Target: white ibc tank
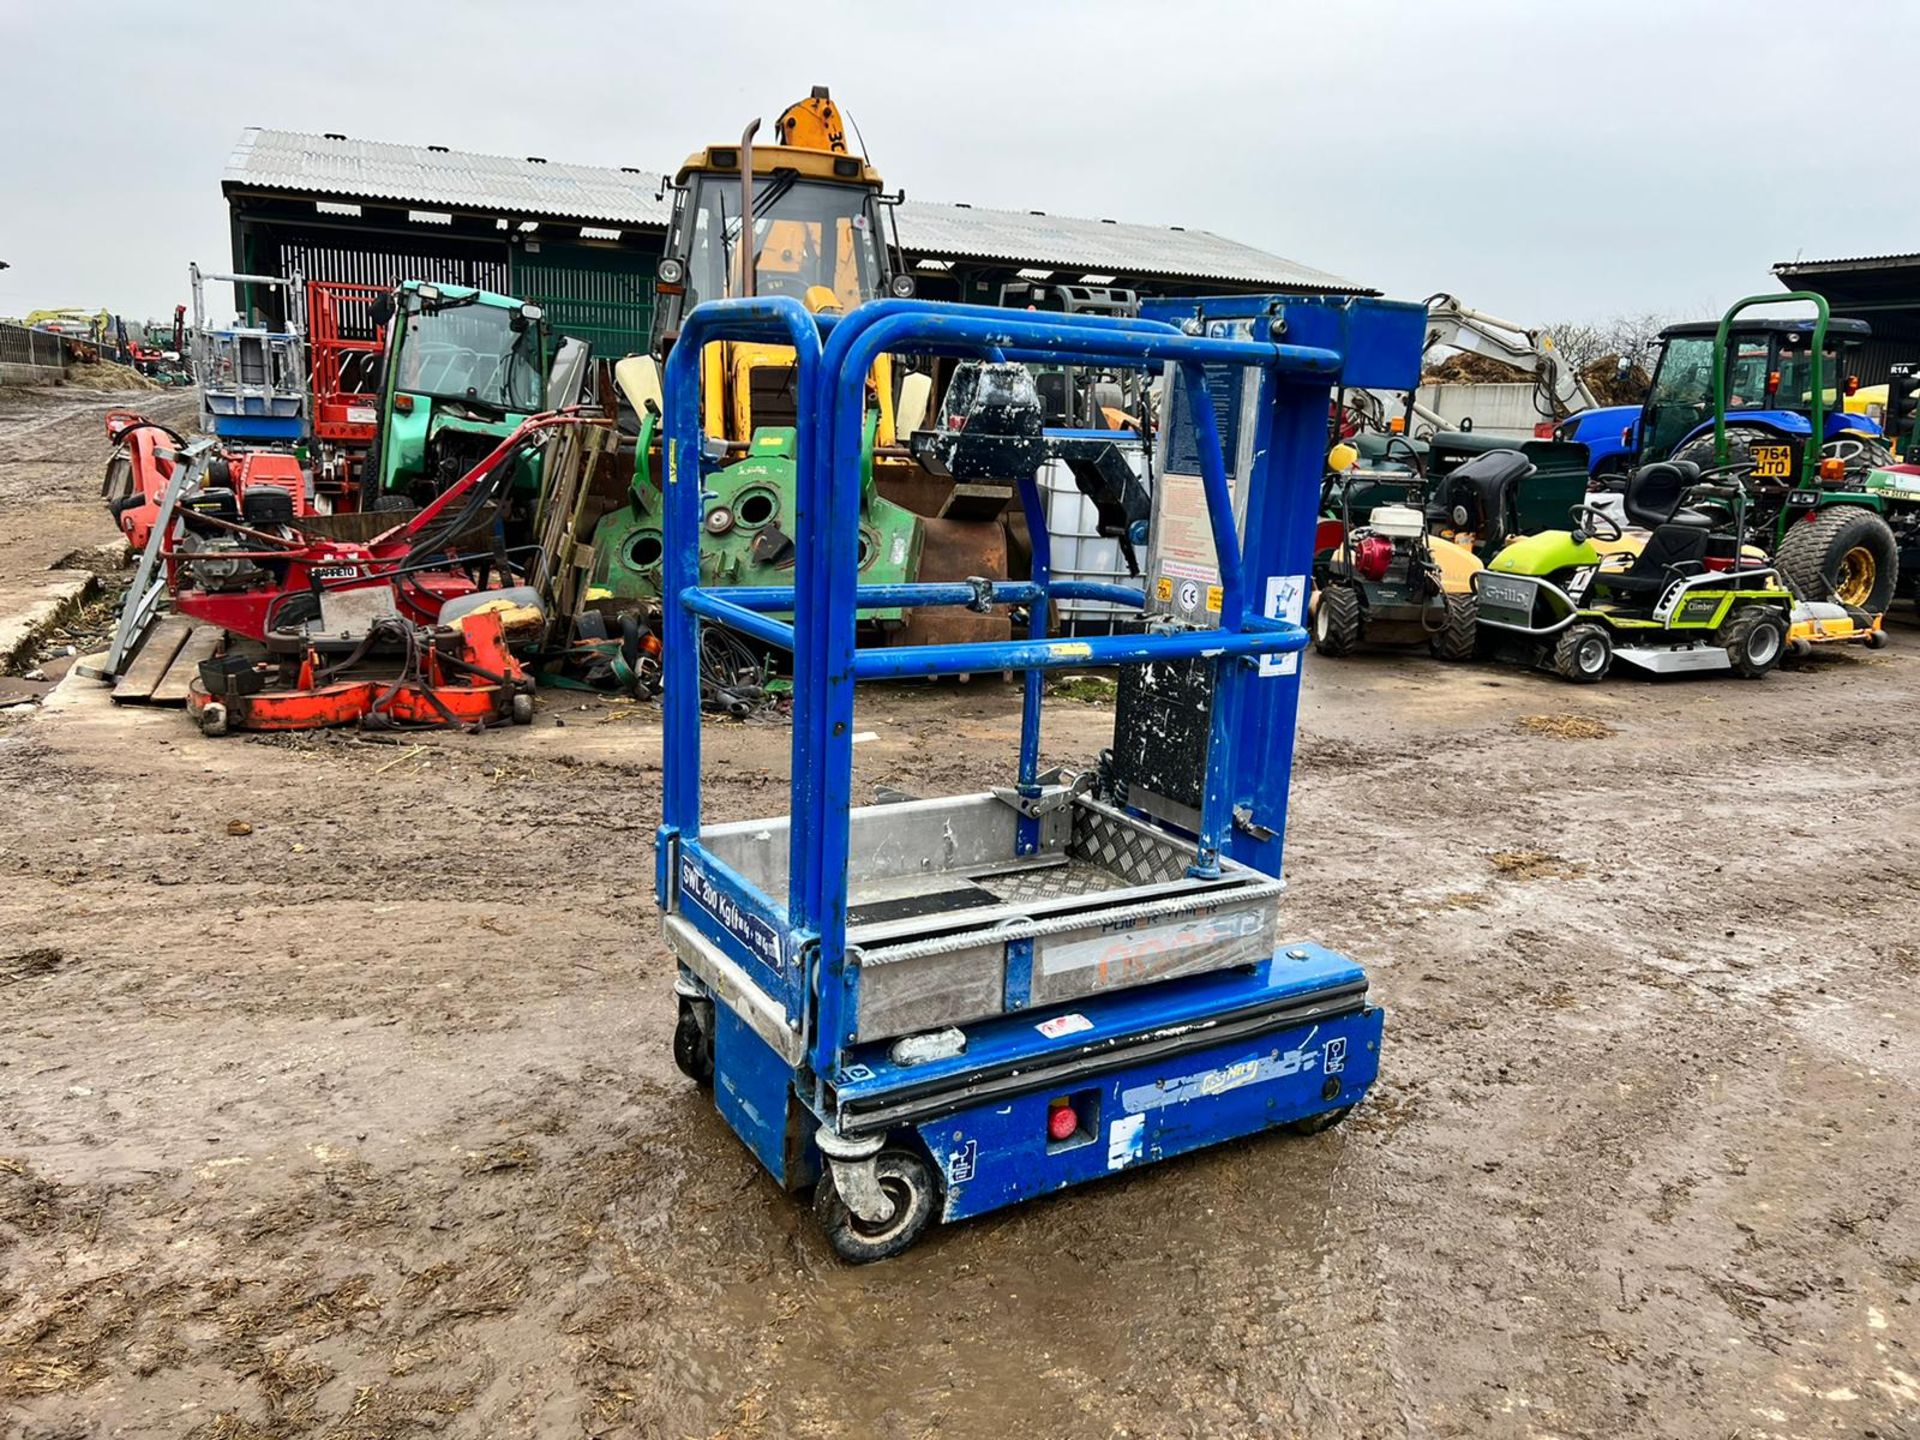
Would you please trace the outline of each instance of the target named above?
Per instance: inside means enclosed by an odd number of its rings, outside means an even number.
[[[1054,580],[1080,580],[1142,586],[1144,580],[1129,573],[1118,539],[1098,535],[1096,504],[1079,490],[1067,464],[1051,460],[1038,471],[1051,545],[1051,572]],[[1055,604],[1055,623],[1063,634],[1109,633],[1117,620],[1138,620],[1138,610],[1097,601],[1060,601]],[[1141,466],[1138,454],[1130,456],[1137,475]],[[1143,559],[1145,547],[1136,547]]]

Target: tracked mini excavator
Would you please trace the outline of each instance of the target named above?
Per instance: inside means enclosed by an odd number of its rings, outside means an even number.
[[[776,119],[773,145],[756,144],[760,121],[749,124],[738,142],[698,150],[663,187],[674,194],[671,233],[657,273],[651,352],[617,365],[615,375],[640,418],[636,470],[627,505],[603,517],[595,534],[594,585],[621,599],[657,599],[662,579],[661,457],[655,431],[663,410],[659,368],[678,342],[684,317],[704,301],[727,297],[788,297],[816,315],[842,315],[873,299],[913,297],[916,285],[887,237],[889,213],[903,196],[885,194],[880,174],[848,145],[845,117],[823,86]],[[726,460],[706,478],[700,561],[702,581],[733,585],[791,585],[798,511],[796,425],[804,407],[791,346],[731,339],[711,341],[701,355],[703,443]],[[1010,535],[1003,518],[1014,484],[970,484],[916,462],[907,440],[933,409],[933,362],[918,369],[883,353],[868,374],[857,567],[863,586],[1009,575]],[[1011,624],[1003,614],[890,608],[871,611],[862,620],[897,640],[1006,640]]]

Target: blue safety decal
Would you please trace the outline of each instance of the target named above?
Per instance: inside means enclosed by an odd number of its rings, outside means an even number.
[[[680,890],[683,900],[695,906],[746,948],[748,952],[778,974],[782,972],[784,947],[781,933],[769,922],[745,908],[684,854],[680,862]]]
[[[1120,1096],[1126,1112],[1139,1113],[1164,1106],[1220,1095],[1240,1087],[1325,1068],[1331,1074],[1345,1068],[1345,1041],[1340,1039],[1337,1057],[1330,1053],[1323,1068],[1321,1050],[1312,1045],[1320,1029],[1316,1025],[1298,1045],[1285,1051],[1276,1050],[1227,1065],[1184,1076],[1128,1088]],[[1333,1041],[1325,1048],[1333,1050]]]

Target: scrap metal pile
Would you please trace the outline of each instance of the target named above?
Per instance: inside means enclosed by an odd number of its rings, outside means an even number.
[[[806,472],[800,443],[813,372],[791,335],[715,339],[700,346],[701,440],[672,452],[661,443],[670,359],[702,299],[791,300],[827,328],[916,286],[886,228],[892,203],[823,89],[780,115],[774,146],[742,140],[696,151],[669,182],[675,213],[656,279],[648,352],[599,365],[532,302],[467,287],[409,279],[392,287],[193,272],[190,345],[202,435],[190,439],[128,412],[113,412],[105,499],[141,560],[104,673],[119,700],[184,701],[206,731],[322,725],[478,725],[531,718],[536,682],[651,696],[662,686],[665,474],[690,468],[700,496],[700,582],[772,592],[794,584]],[[1452,348],[1458,369],[1491,355],[1531,376],[1544,419],[1527,441],[1450,428],[1409,393],[1343,388],[1329,409],[1329,462],[1307,615],[1322,655],[1410,640],[1444,659],[1507,658],[1592,682],[1619,660],[1652,671],[1723,669],[1754,677],[1822,642],[1885,643],[1881,616],[1920,571],[1920,483],[1873,419],[1840,402],[1839,371],[1866,328],[1819,312],[1814,321],[1727,319],[1669,330],[1645,407],[1601,406],[1546,336],[1436,295],[1426,303],[1425,352]],[[1003,642],[1034,617],[992,597],[992,582],[1059,574],[1146,586],[1196,616],[1213,611],[1215,587],[1175,571],[1143,574],[1158,474],[1179,442],[1157,423],[1166,378],[1099,365],[882,350],[865,378],[855,538],[829,561],[858,576],[863,637],[888,644]],[[732,717],[778,704],[787,684],[758,637],[695,626],[702,703]],[[1025,282],[1003,288],[1001,306],[1080,323],[1093,316],[1139,324],[1141,303],[1127,290]],[[1068,633],[1125,623],[1123,606],[1062,599],[1050,619]],[[221,326],[207,316],[206,281],[230,281],[248,319]],[[972,606],[914,605],[915,586],[971,587]],[[1188,325],[1222,324],[1218,300],[1185,302]]]
[[[120,700],[185,700],[206,731],[333,724],[474,724],[529,717],[534,680],[647,695],[660,687],[663,485],[661,361],[673,350],[690,296],[783,294],[826,317],[914,288],[883,236],[887,198],[869,164],[850,155],[834,103],[820,90],[780,117],[778,146],[715,146],[692,155],[673,182],[677,220],[658,278],[650,352],[596,367],[580,341],[553,333],[541,306],[477,289],[410,279],[390,288],[257,275],[193,276],[192,353],[202,436],[194,440],[118,411],[104,495],[141,561],[105,675]],[[857,547],[846,559],[866,586],[897,586],[1024,574],[1036,531],[1053,532],[1078,570],[1137,572],[1150,488],[1143,437],[1151,431],[1147,394],[1086,365],[1037,372],[996,360],[909,364],[883,354],[869,376]],[[795,420],[806,377],[792,346],[724,341],[702,351],[711,384],[705,443],[676,462],[699,467],[702,575],[737,585],[791,584],[801,498]],[[700,642],[698,674],[708,709],[738,717],[775,704],[787,683],[752,644],[711,630]],[[874,606],[862,623],[889,642],[1009,639],[1011,609],[986,603],[952,613],[901,604]],[[1003,298],[1026,309],[1126,315],[1136,304],[1130,292],[1029,284]],[[246,320],[218,326],[207,316],[206,283],[230,281]],[[756,244],[693,216],[752,211]],[[1013,503],[1017,488],[1039,470],[1047,477],[1043,508]]]

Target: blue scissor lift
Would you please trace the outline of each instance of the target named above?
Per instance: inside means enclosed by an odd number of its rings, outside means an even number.
[[[665,370],[665,758],[655,889],[679,968],[676,1060],[712,1087],[720,1113],[788,1190],[816,1185],[816,1208],[835,1250],[854,1261],[902,1251],[935,1215],[949,1221],[1261,1129],[1324,1129],[1361,1099],[1377,1074],[1382,1018],[1354,961],[1280,933],[1281,861],[1298,689],[1297,658],[1333,386],[1410,387],[1425,329],[1421,308],[1381,301],[1245,297],[1191,304],[1183,322],[1085,318],[891,299],[820,317],[788,297],[711,301],[688,316]],[[856,576],[866,380],[882,353],[1162,370],[1192,470],[1186,530],[1211,541],[1217,585],[1180,584],[1185,608],[1205,589],[1204,614],[1165,604],[1173,583],[1149,574],[1147,589],[1050,579],[1042,498],[1031,474],[1018,487],[1035,546],[1031,580],[863,586]],[[697,581],[705,473],[725,455],[701,433],[701,352],[717,339],[791,344],[796,353],[798,507],[793,587],[708,588]],[[1017,767],[993,792],[856,807],[852,798],[854,686],[863,681],[998,671],[1026,674]],[[1200,677],[1193,806],[1167,805],[1102,771],[1075,776],[1040,768],[1043,671],[1100,666]],[[718,623],[793,655],[791,813],[742,823],[703,824],[697,626]],[[1026,640],[861,649],[860,612],[904,605],[1017,606],[1029,615]],[[1048,600],[1114,600],[1150,613],[1140,634],[1048,639]]]

